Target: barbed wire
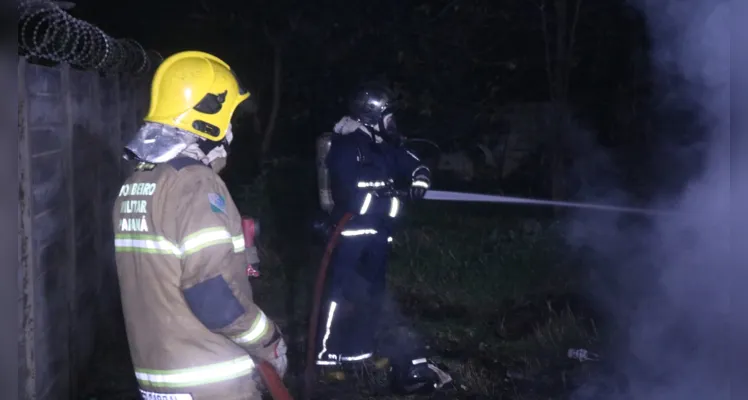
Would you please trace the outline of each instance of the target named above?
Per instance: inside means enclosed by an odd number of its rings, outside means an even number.
[[[164,59],[156,51],[146,51],[137,41],[130,39],[116,39],[109,36],[96,26],[73,17],[64,10],[66,3],[47,0],[19,0],[19,30],[18,35],[19,55],[27,56],[55,62],[68,63],[79,68],[108,72],[144,73],[150,71]]]

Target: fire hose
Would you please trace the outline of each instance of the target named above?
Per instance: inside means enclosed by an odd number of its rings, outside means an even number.
[[[293,398],[274,367],[267,361],[253,358],[259,375],[261,378],[266,388],[274,400],[293,400]]]
[[[339,237],[348,221],[352,218],[352,214],[347,213],[338,222],[333,233],[331,235],[320,265],[314,287],[312,309],[310,315],[307,346],[306,363],[304,377],[303,400],[310,400],[315,378],[315,348],[317,337],[317,333],[321,303],[327,275],[328,266]]]
[[[424,199],[430,200],[441,201],[475,202],[515,204],[548,206],[572,208],[579,208],[628,213],[648,214],[653,215],[675,214],[675,212],[670,211],[618,206],[578,202],[558,201],[499,195],[492,195],[472,193],[431,190],[426,192]],[[394,191],[390,194],[398,197],[407,195],[407,191]]]

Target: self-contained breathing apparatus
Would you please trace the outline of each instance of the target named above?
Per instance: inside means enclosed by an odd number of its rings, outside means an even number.
[[[329,170],[325,162],[331,146],[331,139],[333,134],[330,132],[325,132],[316,140],[316,155],[317,173],[319,200],[321,209],[327,213],[330,213],[334,206],[329,181]]]
[[[316,142],[316,161],[319,205],[324,214],[315,221],[314,229],[319,233],[326,237],[328,237],[330,226],[323,226],[329,222],[328,217],[335,205],[332,195],[330,184],[330,176],[326,161],[331,146],[332,136],[335,134],[331,132],[326,132],[319,136]],[[398,191],[392,186],[393,182],[388,182],[387,186],[379,189],[378,192],[382,195],[388,197],[403,197],[408,194]]]

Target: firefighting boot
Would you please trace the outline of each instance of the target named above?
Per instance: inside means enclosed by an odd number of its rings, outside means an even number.
[[[374,369],[379,370],[388,370],[390,366],[390,362],[389,358],[385,357],[383,357],[375,356],[372,360],[372,365]]]
[[[343,382],[355,383],[360,386],[366,386],[372,388],[382,388],[388,385],[390,369],[390,363],[388,358],[382,357],[372,357],[367,359],[355,362],[346,362],[339,365],[322,367],[320,378],[323,383],[328,384],[333,384]]]

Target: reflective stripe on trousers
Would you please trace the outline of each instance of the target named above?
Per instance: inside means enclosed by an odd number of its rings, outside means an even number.
[[[144,387],[165,388],[185,388],[226,381],[249,375],[253,372],[255,365],[249,356],[243,356],[230,361],[202,366],[181,369],[169,370],[157,370],[151,369],[135,368],[135,372],[136,378],[139,384]]]
[[[327,345],[329,340],[337,306],[337,302],[331,301],[329,308],[328,315],[325,322],[325,334],[322,341],[322,350],[318,353],[316,364],[321,366],[328,365],[335,365],[341,362],[350,362],[361,361],[371,357],[372,353],[357,354],[357,355],[342,356],[338,354],[334,354],[328,353]]]
[[[400,207],[400,200],[396,197],[390,197],[390,208],[388,214],[391,218],[397,217]],[[359,211],[359,215],[365,215],[368,211],[373,201],[374,197],[371,193],[367,193],[363,201],[363,203]]]

